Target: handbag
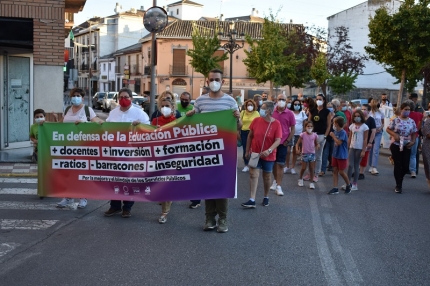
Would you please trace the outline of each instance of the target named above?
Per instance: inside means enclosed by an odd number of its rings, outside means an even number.
[[[256,168],[258,164],[260,157],[260,155],[263,150],[263,148],[265,140],[267,134],[269,129],[272,122],[273,121],[271,121],[268,126],[268,127],[264,136],[262,145],[261,150],[259,153],[253,152],[251,152],[250,158],[248,164],[249,167]]]

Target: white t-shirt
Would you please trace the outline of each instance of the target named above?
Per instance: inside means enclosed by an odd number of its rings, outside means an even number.
[[[84,122],[88,122],[87,117],[85,111],[85,105],[83,105],[75,114],[73,111],[71,106],[65,115],[64,113],[63,122],[74,122],[79,121]],[[90,119],[92,120],[96,115],[94,111],[91,107],[88,107],[90,115]]]
[[[300,111],[298,114],[294,113],[296,123],[295,128],[295,134],[293,134],[297,136],[300,135],[303,131],[303,121],[307,120],[307,117],[304,111]]]
[[[363,125],[359,126],[354,123],[350,125],[349,130],[350,130],[352,135],[351,139],[350,148],[357,149],[363,149],[364,133],[365,131],[369,130],[369,127],[365,124],[361,124]]]
[[[110,112],[109,116],[106,120],[106,122],[127,122],[140,121],[140,123],[145,124],[150,124],[150,121],[148,116],[143,110],[132,105],[126,112],[121,111],[120,106],[117,107]]]
[[[380,111],[379,110],[376,112],[372,112],[372,110],[369,114],[370,116],[374,118],[376,126],[377,129],[381,127],[382,125],[382,121],[384,118],[384,114]]]

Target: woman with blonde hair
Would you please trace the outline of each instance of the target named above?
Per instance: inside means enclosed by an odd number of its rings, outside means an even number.
[[[260,115],[258,111],[257,110],[257,106],[254,100],[249,99],[247,100],[246,100],[244,104],[244,108],[241,112],[240,117],[243,123],[240,132],[240,136],[243,149],[243,155],[242,157],[244,161],[245,166],[242,170],[242,172],[248,172],[249,170],[248,164],[249,160],[248,159],[245,155],[246,155],[246,150],[247,140],[250,130],[249,128],[252,122],[255,118],[260,117]]]
[[[175,103],[174,101],[175,99],[174,94],[169,91],[165,91],[160,95],[158,97],[156,103],[157,104],[156,109],[151,116],[151,122],[152,122],[154,118],[161,116],[163,115],[157,107],[158,106],[160,106],[160,102],[164,99],[168,99],[169,100],[173,103]],[[181,116],[180,112],[175,109],[175,113],[174,114],[176,118],[180,118]]]

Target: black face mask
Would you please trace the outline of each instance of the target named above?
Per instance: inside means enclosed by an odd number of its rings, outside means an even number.
[[[189,105],[189,102],[183,101],[181,101],[181,106],[185,108],[186,107]]]

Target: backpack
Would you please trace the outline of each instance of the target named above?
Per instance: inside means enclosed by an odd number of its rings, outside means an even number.
[[[84,107],[87,120],[87,122],[91,122],[89,108],[86,104]],[[69,107],[66,107],[64,114],[65,115],[66,115],[68,111],[71,107],[72,106],[67,106]]]

